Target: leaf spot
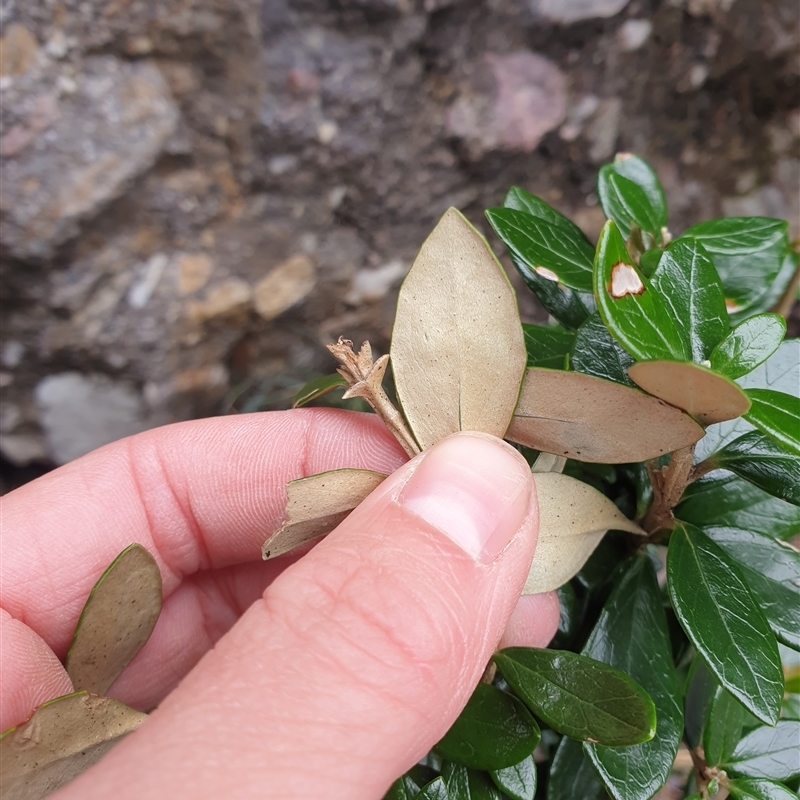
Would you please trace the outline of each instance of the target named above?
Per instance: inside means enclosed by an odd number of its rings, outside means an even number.
[[[729,313],[733,313],[741,309],[741,305],[734,300],[729,298],[725,298],[725,303],[726,309]]]
[[[619,262],[612,267],[611,274],[610,293],[613,298],[618,299],[631,294],[639,295],[645,291],[645,287],[634,267],[624,262]]]
[[[534,270],[537,274],[546,279],[551,281],[558,282],[559,278],[557,274],[552,270],[546,267],[542,266],[535,266]]]

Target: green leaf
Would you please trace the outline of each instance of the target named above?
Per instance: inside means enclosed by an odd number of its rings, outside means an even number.
[[[787,694],[784,698],[781,711],[781,719],[800,720],[800,694]]]
[[[80,615],[65,662],[65,668],[76,690],[85,690],[98,695],[104,694],[148,640],[156,624],[162,608],[162,580],[159,566],[151,554],[141,544],[132,544],[120,553],[103,573],[95,584]]]
[[[525,263],[540,276],[579,291],[590,292],[592,288],[592,264],[594,252],[592,245],[580,229],[572,223],[555,225],[551,221],[509,208],[495,208],[487,210],[486,215],[491,225],[514,259]]]
[[[709,357],[712,369],[731,379],[736,379],[750,372],[765,361],[776,351],[784,337],[786,330],[786,322],[779,314],[764,313],[754,316],[739,324],[714,348]]]
[[[738,566],[765,615],[771,628],[781,642],[800,651],[800,553],[789,544],[759,533],[722,528],[712,528],[703,531],[737,561]]]
[[[564,735],[559,744],[552,761],[547,788],[547,800],[600,800],[607,796],[596,774],[589,761],[585,756],[581,743]]]
[[[603,227],[597,247],[594,266],[594,290],[599,312],[607,328],[626,350],[638,360],[661,359],[684,361],[689,358],[689,350],[685,335],[681,333],[664,299],[651,286],[648,280],[632,263],[620,233],[612,220]]]
[[[751,402],[750,410],[744,415],[748,422],[771,437],[796,455],[800,456],[800,397],[775,390],[754,388],[745,390]]]
[[[729,443],[712,457],[712,463],[717,467],[729,470],[773,495],[796,505],[800,505],[800,457],[783,449],[771,439],[758,431],[751,431]]]
[[[724,287],[729,311],[742,313],[757,302],[765,287],[769,287],[779,274],[788,250],[788,223],[782,220],[760,217],[729,218],[710,220],[691,227],[683,234],[699,239],[714,261]]]
[[[536,366],[557,369],[564,369],[566,357],[569,352],[575,338],[575,333],[556,325],[542,326],[523,323],[522,327],[527,353],[527,366],[532,367]]]
[[[641,254],[639,262],[639,266],[644,275],[651,277],[657,268],[660,258],[664,251],[660,248],[654,247]]]
[[[572,585],[567,583],[557,589],[560,616],[558,630],[553,641],[553,646],[558,649],[568,649],[575,639],[580,629],[586,604],[584,599],[579,599]]]
[[[685,726],[687,742],[690,747],[695,748],[702,744],[708,710],[715,692],[719,684],[700,657],[695,655],[690,665],[685,696]]]
[[[747,778],[742,778],[728,782],[727,788],[733,800],[797,800],[798,795],[782,784],[767,779]]]
[[[741,738],[743,726],[748,718],[752,718],[745,708],[726,690],[718,685],[709,705],[707,718],[704,730],[703,745],[706,762],[711,766],[717,766],[731,756]]]
[[[798,742],[800,742],[800,721],[792,720],[781,720],[773,727],[760,727],[750,732],[740,741],[733,754],[724,764],[725,769],[730,773],[758,778],[764,778],[782,781],[790,779],[800,774],[800,758],[798,758]]]
[[[396,390],[406,418],[419,445],[424,450],[448,435],[463,430],[476,430],[502,437],[513,415],[527,359],[514,289],[487,242],[459,211],[453,208],[447,210],[422,246],[400,289],[390,351]]]
[[[335,389],[346,386],[347,382],[339,373],[316,378],[305,384],[294,396],[292,402],[292,408],[298,408],[303,406]]]
[[[683,712],[679,702],[681,690],[674,666],[661,594],[652,562],[647,555],[639,555],[626,570],[612,592],[582,652],[587,655],[623,670],[646,690],[655,704],[657,723],[655,736],[649,741],[626,748],[613,748],[584,744],[587,755],[611,794],[616,800],[649,800],[667,781],[678,749],[683,729]]]
[[[744,312],[731,314],[731,320],[737,321],[758,313],[771,310],[776,307],[787,291],[798,270],[800,263],[800,255],[790,249],[785,255],[779,273],[775,279],[753,302]]]
[[[652,701],[642,688],[621,671],[585,656],[565,651],[512,647],[495,654],[494,659],[503,676],[529,708],[556,731],[577,739],[614,746],[640,743],[651,739],[655,732],[655,709]]]
[[[664,190],[655,172],[646,161],[637,156],[627,153],[618,153],[611,166],[616,173],[634,182],[643,190],[648,200],[655,222],[659,229],[667,224],[667,205]]]
[[[532,753],[539,741],[540,732],[537,724],[523,704],[513,696],[490,685],[479,683],[466,706],[453,725],[436,746],[436,750],[445,758],[456,763],[476,769],[489,770],[513,766]]]
[[[442,777],[445,783],[449,800],[502,800],[501,795],[486,773],[473,770],[447,761],[442,768]]]
[[[569,365],[572,370],[630,386],[634,386],[627,373],[628,368],[635,363],[634,359],[624,350],[608,331],[598,313],[595,312],[585,320],[576,333],[570,354]]]
[[[404,775],[393,783],[383,800],[413,800],[419,792],[420,788],[410,775]]]
[[[708,359],[713,349],[728,332],[729,324],[721,282],[711,259],[697,239],[681,238],[671,243],[664,252],[651,279],[651,285],[654,291],[658,292],[671,310],[673,319],[681,322],[688,340],[691,359],[699,363]]]
[[[517,764],[507,768],[490,772],[491,777],[499,789],[514,800],[534,800],[537,786],[537,769],[532,754]]]
[[[651,234],[654,241],[658,239],[662,225],[643,188],[632,180],[620,174],[613,165],[605,165],[600,169],[598,177],[598,197],[606,217],[614,221],[624,236],[629,238],[635,226]]]
[[[537,196],[530,193],[520,187],[514,186],[507,193],[503,202],[503,208],[520,211],[542,220],[554,226],[568,229],[573,236],[583,235],[581,229],[566,216]]]
[[[785,340],[772,356],[754,370],[738,379],[736,383],[743,389],[769,389],[790,394],[795,394],[800,383],[800,339]],[[752,425],[745,419],[732,420],[708,427],[704,438],[697,444],[695,459],[701,461],[733,439],[753,429]]]
[[[443,778],[439,776],[422,788],[419,793],[415,796],[414,800],[450,800],[446,785]]]
[[[675,516],[702,528],[706,533],[720,529],[754,533],[784,539],[800,532],[800,510],[791,504],[771,496],[757,487],[735,476],[718,474],[705,476],[689,485],[684,493],[682,500],[675,510]]]
[[[672,604],[684,630],[717,679],[759,719],[770,725],[778,719],[783,688],[783,678],[777,644],[764,616],[735,563],[721,548],[690,523],[677,522],[670,536],[667,564],[667,583]]]

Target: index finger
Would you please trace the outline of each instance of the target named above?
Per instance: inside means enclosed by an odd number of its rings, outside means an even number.
[[[185,576],[201,571],[260,559],[260,544],[281,523],[287,481],[328,470],[349,467],[391,472],[408,458],[376,416],[328,409],[307,409],[219,418],[169,425],[108,445],[2,498],[2,536],[0,540],[0,583],[3,587],[2,607],[41,636],[58,655],[65,652],[82,607],[96,579],[122,549],[137,541],[153,553],[161,568],[165,597],[171,594]]]

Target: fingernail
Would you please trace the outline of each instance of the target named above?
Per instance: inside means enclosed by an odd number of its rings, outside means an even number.
[[[529,467],[518,453],[498,439],[467,433],[450,436],[430,449],[400,494],[398,503],[439,530],[480,563],[489,563],[503,550],[519,528],[526,514],[532,486]]]

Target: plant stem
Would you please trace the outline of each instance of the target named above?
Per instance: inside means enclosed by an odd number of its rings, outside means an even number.
[[[658,469],[654,466],[654,462],[648,462],[647,466],[654,492],[654,498],[650,508],[643,520],[642,527],[650,535],[658,533],[661,529],[668,527],[673,518],[672,510],[679,501],[690,479],[692,468],[694,452],[694,445],[673,452],[669,463],[663,468]]]

